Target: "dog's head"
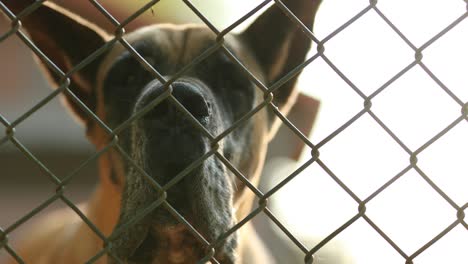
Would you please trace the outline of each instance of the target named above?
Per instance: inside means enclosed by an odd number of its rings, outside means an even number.
[[[69,78],[69,91],[64,92],[67,104],[86,127],[88,136],[98,149],[105,147],[112,138],[83,108],[71,92],[111,129],[117,129],[118,145],[134,162],[129,161],[120,150],[109,150],[109,176],[122,191],[120,218],[112,235],[112,253],[129,263],[194,263],[206,254],[206,250],[172,212],[171,206],[209,242],[218,241],[215,247],[215,258],[222,263],[235,263],[236,233],[219,241],[221,235],[230,229],[236,222],[236,210],[244,205],[244,192],[251,192],[232,170],[231,166],[254,183],[262,167],[268,142],[277,129],[276,118],[272,107],[265,103],[272,101],[283,113],[287,112],[295,98],[295,76],[270,94],[256,85],[257,81],[268,87],[286,75],[303,61],[312,41],[277,5],[272,6],[241,34],[228,34],[220,40],[209,28],[201,26],[156,25],[145,27],[123,36],[124,41],[119,41],[96,26],[52,4],[46,3],[20,19],[33,41]],[[319,0],[284,0],[284,4],[308,27],[312,27]],[[165,202],[125,229],[120,229],[154,202],[165,197]],[[18,13],[34,1],[2,0],[13,12]],[[63,86],[68,82],[50,67],[43,67],[56,85]],[[141,168],[161,186],[172,186],[163,192],[152,186],[135,165]],[[80,63],[98,50],[103,52],[84,66]],[[256,81],[230,57],[235,58],[256,77]],[[258,110],[248,118],[243,117],[254,110]],[[209,54],[201,59],[200,54]],[[246,216],[238,213],[237,217]]]

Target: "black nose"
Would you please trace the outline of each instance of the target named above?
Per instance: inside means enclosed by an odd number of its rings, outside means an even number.
[[[211,105],[203,94],[202,89],[195,84],[188,82],[176,82],[172,84],[172,95],[198,120],[202,120],[210,115],[211,109]],[[177,108],[176,104],[169,99],[171,98],[166,98],[144,116],[146,118],[155,119],[180,117],[186,114]],[[162,87],[149,87],[155,91],[150,91],[148,96],[143,100],[149,103],[162,93]]]
[[[177,83],[173,85],[173,95],[195,118],[200,118],[208,116],[210,112],[210,106],[209,104],[197,86],[186,83]]]

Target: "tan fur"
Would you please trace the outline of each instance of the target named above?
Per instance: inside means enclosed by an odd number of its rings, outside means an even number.
[[[92,231],[72,209],[67,208],[59,210],[47,215],[39,221],[31,228],[27,230],[18,252],[25,262],[34,264],[77,263],[84,263],[100,251],[103,246],[102,240]],[[109,154],[104,154],[99,160],[101,179],[93,194],[87,202],[78,205],[78,207],[86,216],[100,231],[105,236],[109,236],[117,222],[120,205],[120,191],[116,185],[110,182],[109,177],[103,177],[109,174]],[[103,264],[107,262],[106,255],[103,255],[96,264]],[[74,245],[74,247],[68,247],[65,245]]]
[[[19,247],[14,247],[26,263],[39,264],[76,264],[85,263],[101,251],[103,247],[103,241],[72,209],[66,208],[48,215],[27,232]],[[125,179],[122,156],[117,150],[111,149],[99,156],[99,175],[100,181],[90,199],[79,206],[80,211],[89,219],[104,237],[109,237],[118,223],[120,215],[122,189]],[[186,66],[205,49],[208,41],[213,42],[216,36],[209,29],[194,25],[177,26],[160,24],[160,25],[145,27],[124,37],[130,44],[143,37],[153,37],[159,48],[163,50],[168,57],[167,62],[173,65]],[[268,114],[266,109],[263,109],[250,118],[255,125],[251,131],[253,140],[248,151],[244,153],[243,163],[238,164],[238,168],[243,174],[248,176],[252,185],[256,186],[263,166],[268,143],[275,133],[279,125],[278,119],[268,128]],[[229,44],[229,48],[235,50],[239,60],[263,83],[272,82],[281,72],[291,70],[284,65],[297,62],[289,62],[292,53],[287,53],[291,44],[299,44],[288,41],[280,47],[277,61],[265,67],[258,60],[257,51],[247,49],[249,39],[244,36],[235,36],[227,34],[224,42]],[[95,105],[89,105],[97,116],[106,123],[106,110],[104,106],[103,82],[111,66],[125,47],[118,42],[94,71],[93,80],[82,79],[78,73],[73,82],[89,89],[80,91],[89,96],[92,81],[97,83],[95,98]],[[273,263],[267,252],[249,221],[239,230],[240,234],[237,263]],[[31,17],[30,26],[45,30],[34,35],[50,50],[48,56],[53,55],[65,72],[73,67],[70,58],[61,54],[56,42],[50,40],[48,34],[56,33],[51,29],[55,24],[48,27],[36,22],[43,18]],[[259,205],[253,205],[255,194],[238,179],[236,180],[233,210],[238,221],[243,219]],[[85,122],[87,130],[87,136],[99,151],[106,147],[112,139],[100,125],[88,118]],[[100,29],[68,11],[53,4],[45,3],[46,6],[75,21],[80,25],[84,25],[96,33],[91,35],[92,40],[110,41],[111,37]],[[317,8],[320,0],[285,0],[298,12],[303,12],[304,7]],[[298,94],[293,88],[291,93],[280,107],[283,114],[287,114]],[[4,0],[8,7],[17,8],[16,12],[21,11],[29,0]],[[264,100],[264,95],[258,87],[255,97],[256,106]],[[272,17],[278,10],[273,10],[263,18],[268,22],[275,22],[276,18]],[[102,264],[107,263],[107,254],[104,253],[95,263]],[[66,42],[75,51],[81,51],[79,44]],[[196,29],[197,33],[185,35],[182,32],[188,29]],[[250,44],[257,43],[256,37],[264,34],[255,34]],[[112,176],[117,176],[119,184],[111,182]],[[274,38],[268,43],[279,43]],[[51,82],[60,82],[52,77]],[[260,53],[269,48],[264,46]],[[183,36],[190,39],[182,41]],[[79,54],[85,57],[90,54]],[[291,23],[286,19],[283,23]],[[270,63],[264,59],[262,63]],[[258,28],[254,27],[254,34]],[[62,41],[64,34],[60,34]],[[308,12],[305,16],[311,16]],[[301,50],[305,54],[307,50]]]
[[[103,242],[80,218],[72,209],[66,208],[48,215],[28,231],[28,240],[23,242],[18,252],[24,259],[26,263],[43,264],[57,264],[61,263],[74,264],[84,263],[102,250]],[[104,236],[108,237],[116,225],[120,212],[121,188],[110,181],[111,165],[118,175],[119,180],[124,180],[124,172],[122,168],[115,168],[116,164],[120,164],[122,158],[117,151],[111,150],[99,157],[99,175],[100,181],[89,201],[80,204],[79,208],[94,225],[101,231]],[[270,257],[249,222],[240,232],[245,239],[240,240],[242,246],[239,250],[240,263],[270,263],[266,262]],[[246,175],[253,176],[249,179],[256,187],[262,166],[268,142],[266,137],[267,131],[265,126],[257,126],[254,130],[255,137],[262,140],[255,141],[252,153],[245,153],[252,156],[248,164],[241,165],[240,170]],[[166,35],[164,31],[171,30],[171,37],[177,36],[174,31],[182,30],[188,27],[199,28],[199,26],[186,26],[160,25],[143,28],[127,40],[131,43],[147,32],[152,31],[162,47],[169,49],[168,54],[180,54],[182,47],[164,46]],[[234,209],[237,219],[243,219],[251,211],[254,198],[253,192],[246,187],[236,193]],[[103,102],[102,88],[103,79],[114,59],[125,47],[117,44],[104,61],[98,76],[98,101]],[[92,127],[88,129],[88,139],[100,150],[109,143],[110,138],[98,124],[94,123]],[[243,61],[249,63],[248,68],[255,73],[260,68],[247,56],[242,56]],[[102,103],[97,103],[97,115],[101,120],[106,120],[106,114]],[[266,117],[266,112],[263,110],[252,117],[260,122]],[[186,54],[182,61],[189,62],[196,54]],[[96,263],[101,264],[107,263],[107,255],[103,255]],[[256,99],[258,104],[263,99],[262,95],[258,95]],[[240,49],[241,45],[232,41],[236,49]],[[208,35],[200,37],[211,39],[210,32],[206,31]],[[192,43],[197,44],[199,39],[193,39]],[[190,48],[196,51],[200,49],[195,46]],[[64,245],[76,245],[68,248]],[[243,185],[238,179],[238,186]],[[249,51],[241,50],[240,54]],[[253,168],[251,164],[258,164]]]

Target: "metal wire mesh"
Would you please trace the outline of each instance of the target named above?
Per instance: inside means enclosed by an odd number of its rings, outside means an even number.
[[[135,13],[120,22],[96,0],[89,0],[116,28],[112,39],[68,72],[63,72],[26,36],[21,27],[21,19],[36,10],[45,0],[35,2],[16,17],[0,0],[0,8],[11,21],[11,27],[9,31],[0,36],[0,42],[16,34],[42,61],[60,77],[60,86],[15,120],[8,120],[0,114],[0,122],[5,128],[5,136],[0,139],[0,146],[8,141],[12,143],[29,159],[35,163],[56,187],[56,193],[36,208],[26,214],[11,225],[0,229],[0,247],[7,251],[18,263],[24,263],[21,256],[17,254],[8,241],[9,234],[35,216],[54,201],[61,200],[75,212],[104,243],[104,248],[86,263],[93,263],[109,251],[113,237],[106,237],[80,210],[64,193],[63,189],[79,171],[111,148],[117,149],[128,162],[161,194],[151,205],[140,212],[129,222],[120,227],[112,236],[117,236],[157,207],[161,206],[165,208],[180,222],[186,225],[191,233],[208,249],[204,258],[198,262],[203,263],[210,260],[214,263],[220,263],[214,258],[216,246],[259,214],[263,213],[304,253],[304,263],[314,263],[314,255],[333,239],[359,219],[364,219],[408,264],[458,225],[468,229],[464,211],[468,207],[468,203],[458,204],[435,183],[418,165],[418,156],[430,146],[459,124],[468,121],[468,102],[464,102],[441,81],[422,60],[424,51],[467,18],[468,10],[419,47],[413,44],[379,7],[377,0],[371,0],[367,6],[323,39],[319,39],[279,0],[266,0],[229,26],[219,31],[189,0],[182,1],[217,35],[215,44],[168,80],[163,76],[135,50],[125,38],[125,27],[143,13],[160,1],[149,1]],[[111,129],[94,114],[69,88],[71,75],[86,66],[98,56],[113,47],[115,43],[120,43],[147,69],[163,84],[164,93],[115,129]],[[219,135],[215,136],[209,133],[172,94],[171,84],[196,64],[200,63],[216,51],[223,51],[265,94],[264,101]],[[119,144],[118,134],[163,100],[170,100],[177,108],[188,116],[195,127],[211,140],[211,149],[181,172],[163,187],[142,169]],[[60,94],[66,94],[103,129],[112,139],[111,143],[84,162],[76,169],[61,179],[48,169],[16,136],[16,127]],[[258,203],[253,211],[215,241],[207,241],[166,199],[168,190],[204,161],[214,155],[228,168],[258,197]],[[219,142],[240,125],[265,107],[271,107],[284,124],[311,149],[310,158],[301,166],[266,193],[260,191],[232,164],[217,150]],[[300,72],[317,58],[321,58],[362,100],[363,106],[361,110],[336,130],[319,142],[313,143],[295,127],[275,106],[272,100],[272,93]],[[224,45],[224,36],[268,4],[277,5],[314,43],[318,52],[269,87],[258,80]],[[307,247],[287,229],[268,207],[268,199],[276,193],[307,168],[314,163],[324,170],[356,203],[357,213],[312,248]],[[458,213],[453,216],[453,222],[415,252],[406,252],[366,214],[366,204],[404,176],[409,170],[414,170],[425,181]],[[320,149],[365,115],[369,116],[408,154],[409,160],[406,166],[398,173],[363,200],[333,172],[320,158]],[[342,72],[325,53],[327,43],[366,14],[372,12],[378,15],[407,45],[414,53],[414,60],[368,96]],[[373,99],[410,70],[417,67],[421,68],[460,108],[460,115],[450,124],[417,149],[411,149],[372,111]],[[114,256],[116,263],[123,263],[120,259]]]

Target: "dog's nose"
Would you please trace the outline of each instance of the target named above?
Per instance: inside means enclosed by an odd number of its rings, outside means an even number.
[[[210,112],[210,105],[202,94],[200,90],[196,86],[183,83],[177,83],[173,85],[173,95],[192,115],[197,118],[204,117],[208,116]]]
[[[202,120],[210,115],[211,109],[211,105],[203,94],[202,95],[201,89],[194,84],[186,82],[176,82],[172,84],[173,92],[172,90],[172,95],[198,120]],[[156,119],[165,118],[183,115],[180,109],[178,109],[174,102],[172,102],[168,99],[166,99],[161,102],[145,116],[148,118],[152,118]],[[157,87],[156,90],[151,97],[155,97],[146,99],[148,100],[156,98],[160,93],[161,95],[160,87]]]

